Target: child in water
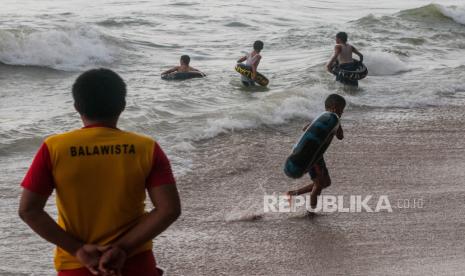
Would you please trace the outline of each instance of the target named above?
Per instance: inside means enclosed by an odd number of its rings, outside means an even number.
[[[287,195],[291,200],[292,196],[296,196],[310,192],[311,207],[316,208],[319,194],[320,195],[322,190],[330,186],[331,185],[331,181],[328,170],[326,166],[325,161],[322,155],[321,158],[312,165],[308,171],[311,179],[314,182],[310,184],[297,190],[292,190],[287,192]],[[325,103],[325,107],[326,111],[336,113],[340,119],[341,115],[342,116],[346,103],[345,99],[341,96],[337,94],[331,94],[326,98]],[[335,135],[337,139],[342,140],[344,136],[342,127],[340,125]],[[303,131],[307,131],[305,130],[311,125],[309,124],[304,127]],[[327,143],[331,143],[332,139],[331,137]]]
[[[190,61],[190,57],[187,55],[182,55],[180,59],[180,66],[176,66],[168,70],[164,71],[161,75],[164,75],[176,72],[198,72],[202,74],[202,75],[206,75],[205,74],[197,69],[192,67],[189,65]]]
[[[245,56],[244,56],[237,60],[237,63],[241,63],[245,61],[246,61],[245,65],[250,66],[252,70],[252,74],[251,79],[248,78],[244,76],[241,76],[241,80],[244,86],[248,87],[250,86],[254,86],[255,84],[254,80],[255,80],[257,72],[257,68],[259,64],[262,57],[261,57],[260,53],[264,46],[263,42],[259,40],[258,40],[254,42],[253,47],[254,50],[250,53]]]
[[[334,49],[334,53],[330,60],[327,64],[326,67],[329,72],[331,72],[331,69],[334,63],[341,69],[348,70],[354,70],[357,68],[358,62],[363,62],[363,55],[353,46],[347,43],[348,37],[347,33],[343,32],[339,32],[336,36],[336,44]],[[355,86],[358,86],[358,80],[351,80],[345,79],[341,76],[339,74],[336,78],[336,80],[342,83]],[[359,56],[359,61],[355,61],[352,57],[353,52],[354,53]]]

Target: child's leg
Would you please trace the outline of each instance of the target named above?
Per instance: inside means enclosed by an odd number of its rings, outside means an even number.
[[[309,172],[309,174],[314,184],[313,183],[313,188],[310,195],[311,205],[312,208],[316,208],[318,200],[318,197],[323,189],[329,187],[331,184],[331,179],[330,179],[328,170],[325,163],[323,156],[311,169]]]
[[[331,180],[329,176],[329,173],[324,160],[323,156],[319,161],[312,166],[309,171],[309,175],[313,183],[312,183],[297,190],[292,190],[287,192],[287,196],[295,196],[311,192],[311,203],[312,207],[316,207],[317,203],[317,198],[321,193],[322,189],[326,188],[331,185]]]
[[[301,188],[297,190],[292,190],[287,192],[287,195],[290,196],[296,196],[307,193],[311,192],[313,188],[314,183],[312,183],[308,185]]]
[[[322,187],[320,184],[318,179],[314,179],[314,187],[310,195],[310,202],[311,208],[315,209],[317,206],[318,201],[318,197],[321,193],[322,189]]]

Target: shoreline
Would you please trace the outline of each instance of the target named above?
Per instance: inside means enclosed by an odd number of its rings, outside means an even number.
[[[333,182],[332,186],[323,191],[322,195],[387,195],[393,205],[400,200],[422,198],[425,207],[405,209],[394,208],[392,213],[321,213],[311,216],[301,212],[296,214],[263,214],[263,195],[283,192],[308,184],[310,180],[305,176],[297,181],[287,178],[282,171],[284,161],[306,120],[295,120],[288,124],[274,127],[264,126],[258,129],[237,131],[197,142],[192,170],[177,179],[185,211],[180,220],[155,241],[154,251],[160,266],[166,268],[169,275],[203,275],[207,274],[230,275],[269,275],[275,273],[299,275],[311,274],[376,275],[431,275],[462,271],[465,267],[460,261],[465,255],[463,251],[465,244],[459,237],[465,226],[462,222],[461,199],[465,194],[465,189],[462,185],[465,148],[459,145],[464,132],[460,127],[465,120],[459,108],[448,108],[447,113],[441,108],[401,109],[348,110],[342,119],[345,135],[343,142],[333,141],[325,157]]]

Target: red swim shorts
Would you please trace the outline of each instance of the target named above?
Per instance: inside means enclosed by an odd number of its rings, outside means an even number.
[[[123,276],[160,276],[164,273],[156,267],[156,262],[152,251],[150,250],[138,254],[131,257],[127,260],[123,268],[122,273]],[[58,276],[94,276],[88,269],[83,267],[83,268],[68,270],[62,270],[58,272]]]

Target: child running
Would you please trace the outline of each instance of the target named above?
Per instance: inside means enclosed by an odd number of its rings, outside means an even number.
[[[84,127],[64,133],[50,136],[43,143],[35,157],[22,183],[23,190],[20,201],[19,214],[22,220],[34,231],[43,238],[56,246],[54,263],[59,276],[89,276],[93,275],[152,276],[162,275],[157,268],[152,250],[152,239],[160,234],[174,222],[180,214],[180,201],[169,161],[158,143],[151,138],[117,128],[117,122],[126,104],[126,85],[119,75],[108,69],[94,69],[79,75],[72,88],[75,108],[81,117]],[[44,209],[46,202],[55,190],[58,213],[57,223]],[[145,211],[146,191],[154,207],[149,212]]]
[[[347,33],[343,32],[339,32],[336,36],[336,44],[334,49],[334,53],[330,60],[327,64],[326,67],[329,72],[331,72],[331,68],[336,64],[340,69],[349,70],[354,70],[357,68],[358,62],[363,62],[363,55],[353,46],[347,43],[348,37]],[[358,86],[358,81],[346,79],[339,75],[337,75],[336,80],[342,83],[354,86]],[[354,53],[359,56],[359,61],[355,61],[352,57],[353,52]]]
[[[297,190],[292,190],[287,192],[288,198],[310,192],[311,207],[316,208],[319,194],[320,195],[322,190],[330,186],[331,185],[331,181],[328,170],[326,166],[325,161],[323,156],[313,164],[309,170],[310,179],[314,182],[310,184]],[[341,96],[337,94],[331,94],[326,98],[325,103],[325,107],[326,111],[332,112],[338,115],[339,119],[342,116],[346,103],[345,99]],[[336,132],[336,136],[340,141],[344,138],[343,134],[343,130],[341,125]],[[311,125],[309,124],[304,127],[304,131]],[[327,143],[330,144],[332,140],[331,137]]]
[[[198,72],[202,74],[202,75],[206,75],[205,74],[197,69],[190,66],[190,57],[187,55],[182,55],[180,59],[180,66],[176,66],[172,68],[161,73],[162,76],[168,74],[176,72]]]
[[[259,40],[258,40],[254,42],[253,47],[254,50],[250,53],[245,56],[244,56],[237,60],[237,63],[241,63],[245,61],[246,61],[245,65],[251,67],[252,71],[252,75],[250,79],[244,76],[241,76],[241,80],[244,86],[248,87],[250,86],[254,86],[255,84],[255,80],[258,66],[262,57],[260,53],[264,46],[263,42]]]

